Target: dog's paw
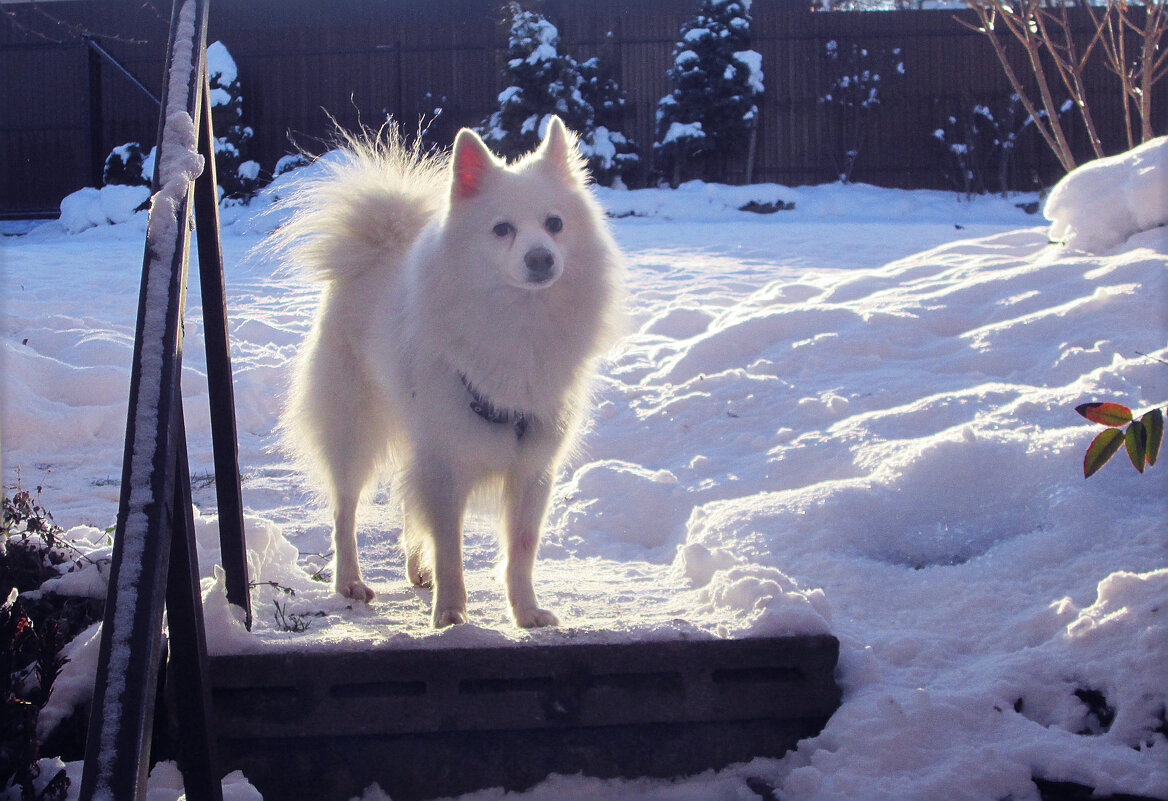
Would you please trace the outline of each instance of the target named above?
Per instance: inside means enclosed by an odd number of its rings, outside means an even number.
[[[433,615],[432,623],[434,628],[443,628],[452,625],[457,625],[466,624],[468,621],[466,610],[460,607],[453,607],[444,609],[435,609]]]
[[[412,555],[407,561],[407,570],[408,576],[412,584],[417,587],[429,589],[433,587],[432,573],[431,569],[418,557]]]
[[[346,582],[338,582],[336,589],[337,593],[345,597],[364,603],[370,603],[375,597],[375,592],[360,580]]]
[[[520,610],[513,610],[516,625],[523,628],[539,628],[559,625],[559,621],[556,615],[548,610],[533,607],[528,609]]]

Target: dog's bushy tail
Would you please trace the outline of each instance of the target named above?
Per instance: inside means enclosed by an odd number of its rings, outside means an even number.
[[[423,152],[419,140],[408,146],[395,123],[388,123],[378,131],[364,130],[356,134],[337,130],[338,148],[313,162],[312,175],[301,180],[280,205],[292,211],[286,222],[270,235],[262,247],[266,251],[325,280],[342,280],[389,260],[395,261],[409,246],[423,226],[443,207],[448,190],[448,156]]]

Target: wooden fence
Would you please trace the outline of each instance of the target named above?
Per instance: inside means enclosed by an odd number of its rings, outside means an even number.
[[[250,155],[266,170],[293,147],[289,137],[312,149],[328,137],[331,115],[343,126],[377,125],[389,114],[411,126],[418,116],[443,107],[431,133],[447,144],[459,126],[478,124],[495,108],[507,38],[507,18],[498,0],[329,0],[218,0],[211,16],[210,41],[222,40],[238,63],[246,122],[255,129]],[[796,185],[837,179],[849,111],[821,100],[832,78],[826,43],[835,41],[841,53],[864,47],[874,63],[896,50],[905,72],[882,74],[879,105],[863,121],[865,133],[853,179],[888,186],[946,188],[941,151],[931,134],[950,116],[968,116],[975,104],[1001,105],[1011,92],[987,40],[957,23],[954,11],[815,13],[793,0],[753,0],[753,47],[762,54],[766,90],[761,109],[754,180]],[[5,5],[0,38],[0,151],[4,159],[0,210],[8,214],[55,208],[65,193],[100,182],[101,161],[113,147],[132,140],[151,146],[158,112],[146,95],[81,41],[89,33],[152,92],[160,88],[169,4],[164,0],[73,0]],[[610,63],[630,99],[625,128],[648,161],[656,101],[670,89],[666,75],[680,26],[694,12],[694,0],[545,0],[536,6],[560,28],[561,49],[581,59],[597,54]],[[1097,59],[1088,75],[1088,91],[1110,152],[1124,149],[1117,83]],[[1010,180],[1015,189],[1050,183],[1061,173],[1032,129],[1021,138]],[[717,177],[734,183],[743,179],[743,158],[720,164]],[[1077,151],[1088,156],[1082,125],[1076,119],[1070,127]],[[1168,80],[1158,88],[1158,108],[1168,108]],[[1019,74],[1030,73],[1020,59]]]

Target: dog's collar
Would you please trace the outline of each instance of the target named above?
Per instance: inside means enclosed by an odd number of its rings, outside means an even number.
[[[490,400],[476,390],[463,372],[459,371],[458,375],[463,385],[471,397],[469,408],[482,419],[493,424],[509,424],[513,426],[517,439],[522,439],[527,430],[528,422],[528,415],[524,412],[496,407]]]

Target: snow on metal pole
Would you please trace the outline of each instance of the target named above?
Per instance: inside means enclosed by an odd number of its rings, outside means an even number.
[[[117,527],[80,796],[83,801],[130,801],[144,797],[162,641],[162,622],[170,548],[177,450],[172,424],[179,398],[182,340],[181,319],[185,300],[189,237],[188,209],[193,183],[203,165],[197,150],[196,124],[206,36],[206,0],[176,0],[171,20],[154,177],[139,302]]]

